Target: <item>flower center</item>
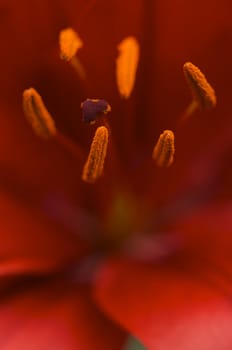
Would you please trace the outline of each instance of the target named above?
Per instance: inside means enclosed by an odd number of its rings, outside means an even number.
[[[96,215],[100,224],[98,229],[100,244],[116,248],[121,247],[135,235],[135,241],[147,248],[149,244],[142,243],[138,238],[141,232],[146,236],[146,230],[149,230],[148,238],[152,230],[149,226],[147,215],[153,209],[147,207],[133,192],[123,190],[128,183],[128,174],[124,173],[124,169],[121,165],[121,160],[118,154],[116,144],[113,139],[110,124],[108,120],[108,115],[111,111],[111,105],[104,99],[87,98],[81,105],[83,122],[89,124],[95,131],[88,155],[81,148],[76,141],[72,140],[57,129],[53,118],[47,109],[39,93],[32,87],[23,92],[23,107],[25,115],[37,136],[45,140],[53,140],[70,152],[83,167],[80,177],[83,187],[87,186],[94,194],[100,204],[96,206]],[[133,91],[140,54],[140,46],[136,38],[127,36],[118,46],[118,56],[115,63],[116,71],[116,82],[120,98],[125,100],[129,99]],[[181,126],[193,114],[197,108],[201,110],[214,107],[216,103],[215,93],[203,74],[196,66],[189,62],[184,64],[184,74],[192,92],[193,98],[190,104],[180,118],[177,126]],[[78,34],[71,27],[61,31],[59,39],[60,47],[60,58],[69,63],[76,72],[79,79],[86,80],[85,69],[78,57],[78,50],[83,47],[83,43]],[[148,154],[149,161],[160,168],[168,168],[173,164],[175,150],[173,130],[164,130]],[[129,175],[129,182],[135,175],[132,168]]]

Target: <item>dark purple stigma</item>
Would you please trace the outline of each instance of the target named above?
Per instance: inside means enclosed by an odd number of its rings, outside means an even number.
[[[98,117],[99,117],[110,112],[111,108],[109,104],[106,100],[100,99],[86,99],[81,105],[83,116],[83,121],[86,123],[94,123]]]

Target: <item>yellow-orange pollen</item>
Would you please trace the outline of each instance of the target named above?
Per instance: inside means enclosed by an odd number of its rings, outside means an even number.
[[[67,28],[60,31],[59,35],[60,57],[63,61],[69,62],[76,72],[78,76],[82,81],[86,81],[86,73],[84,68],[79,59],[76,55],[78,50],[83,47],[83,42],[76,31],[71,28]]]
[[[132,92],[135,82],[137,68],[139,60],[140,49],[138,41],[135,37],[130,36],[122,40],[118,46],[119,54],[116,60],[116,78],[118,89],[120,94],[122,98],[128,99]]]
[[[105,158],[107,153],[109,134],[108,129],[104,126],[99,126],[96,131],[91,145],[89,154],[86,162],[83,169],[82,176],[82,180],[88,183],[95,183],[98,178],[102,175],[104,167]]]
[[[174,158],[175,149],[174,142],[174,133],[170,130],[165,130],[159,137],[159,138],[153,150],[152,158],[155,160],[156,164],[160,167],[168,167],[172,165]]]
[[[211,85],[208,82],[206,78],[199,68],[190,62],[186,62],[183,67],[184,74],[187,82],[188,83],[193,95],[193,97],[199,108],[203,109],[207,109],[215,107],[216,103],[216,97],[215,92]]]
[[[23,93],[23,107],[24,113],[28,121],[32,127],[35,133],[40,137],[44,139],[48,139],[56,134],[56,128],[53,119],[45,106],[41,97],[37,91],[33,88],[28,88]]]
[[[83,45],[83,43],[78,34],[71,28],[66,28],[60,32],[59,40],[60,48],[60,58],[66,61],[69,61],[75,56],[77,52]]]

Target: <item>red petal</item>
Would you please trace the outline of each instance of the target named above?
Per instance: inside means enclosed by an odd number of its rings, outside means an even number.
[[[0,247],[0,277],[25,273],[39,273],[50,272],[55,269],[62,267],[71,262],[83,253],[84,249],[77,237],[65,236],[64,232],[58,227],[52,224],[36,211],[31,208],[25,207],[18,201],[8,196],[2,192],[0,196],[0,210],[1,214],[0,225],[1,238]]]
[[[80,172],[80,165],[75,158],[53,140],[46,142],[41,141],[34,133],[30,125],[26,120],[22,111],[21,103],[21,96],[24,88],[21,88],[19,92],[20,102],[15,106],[19,107],[18,112],[0,103],[0,121],[2,128],[0,143],[0,186],[6,188],[10,191],[15,193],[23,199],[29,201],[29,199],[36,201],[41,200],[46,196],[53,193],[61,193],[67,196],[71,194],[79,194],[77,183],[77,178]]]
[[[0,307],[0,346],[2,350],[46,350],[50,349],[63,350],[116,350],[121,349],[124,338],[123,332],[106,319],[96,308],[88,295],[88,291],[84,289],[79,290],[73,285],[67,285],[64,280],[63,283],[51,283],[43,282],[39,285],[35,285],[30,287],[25,290],[18,290],[16,295],[7,297],[2,303]]]
[[[206,208],[200,209],[182,220],[175,228],[175,231],[182,232],[189,247],[196,253],[200,253],[208,257],[211,256],[218,257],[219,254],[231,259],[232,226],[232,201],[228,202],[220,201],[209,204]]]
[[[197,270],[192,275],[192,269],[188,269],[188,259],[186,265],[170,264],[159,266],[151,266],[122,261],[110,261],[99,273],[96,290],[96,298],[102,309],[106,311],[109,315],[142,341],[149,350],[196,350],[218,350],[227,350],[232,348],[232,335],[231,331],[232,311],[230,301],[205,282],[198,279]]]
[[[187,259],[193,266],[198,264],[198,274],[204,280],[205,276],[215,284],[225,291],[231,290],[232,262],[231,254],[232,232],[232,218],[231,214],[232,210],[232,202],[216,202],[205,208],[199,210],[186,218],[174,228],[176,233],[182,236],[185,244],[184,259]]]

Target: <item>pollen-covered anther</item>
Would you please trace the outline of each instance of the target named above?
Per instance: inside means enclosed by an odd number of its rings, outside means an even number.
[[[199,108],[203,109],[207,109],[215,107],[216,103],[216,97],[215,92],[211,85],[208,82],[205,76],[201,71],[200,69],[190,62],[188,62],[184,64],[183,69],[186,80],[192,92],[194,100],[196,101]]]
[[[139,44],[136,38],[131,36],[126,38],[122,40],[118,46],[119,54],[116,60],[116,79],[119,92],[122,97],[126,99],[130,97],[132,91],[134,86],[137,68],[139,60],[139,53],[140,51]]]
[[[60,50],[60,58],[66,61],[69,61],[75,56],[77,52],[83,45],[83,43],[78,34],[71,28],[66,28],[60,32],[59,38]]]
[[[54,121],[50,114],[46,108],[41,97],[37,91],[33,88],[28,88],[23,93],[23,107],[24,113],[28,121],[32,127],[35,133],[40,137],[44,139],[48,139],[56,134],[56,129]]]
[[[174,140],[174,133],[170,130],[165,130],[159,137],[159,138],[153,150],[153,151],[152,157],[156,163],[159,167],[168,167],[172,165],[174,158],[175,149]]]
[[[108,145],[109,133],[107,128],[103,126],[99,126],[96,131],[91,145],[89,154],[86,162],[83,169],[82,176],[82,180],[88,183],[95,183],[98,178],[102,175],[104,168],[105,157],[106,157]]]
[[[107,114],[111,111],[111,107],[107,101],[102,99],[87,99],[81,103],[82,112],[83,116],[83,122],[91,124],[94,124],[98,118]]]

